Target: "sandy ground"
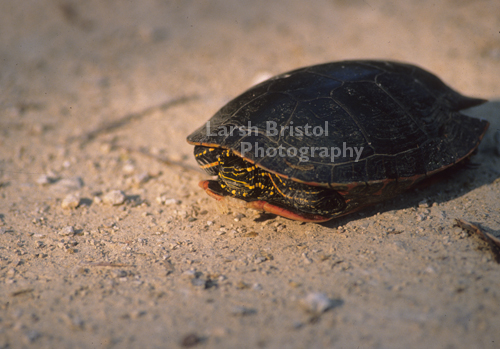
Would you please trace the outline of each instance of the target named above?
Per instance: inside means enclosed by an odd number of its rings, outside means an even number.
[[[433,348],[497,348],[500,344],[500,269],[487,244],[452,225],[457,217],[478,224],[485,230],[500,237],[500,101],[500,3],[496,1],[292,1],[115,1],[24,0],[0,2],[0,348],[39,347],[124,348],[128,347],[351,348],[398,348],[415,346]],[[196,184],[207,176],[197,171],[191,148],[184,139],[229,100],[259,80],[300,66],[352,58],[379,58],[413,62],[433,72],[462,93],[492,100],[466,113],[491,120],[492,125],[474,161],[480,166],[455,172],[441,182],[355,214],[324,224],[305,224],[237,209],[224,215]]]

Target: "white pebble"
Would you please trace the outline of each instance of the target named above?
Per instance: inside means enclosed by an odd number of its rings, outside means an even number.
[[[134,164],[128,163],[123,166],[123,172],[127,174],[132,174],[135,170],[135,166],[133,165]]]
[[[54,179],[50,177],[49,176],[44,174],[44,175],[39,176],[36,181],[38,185],[47,185],[53,183]]]
[[[180,204],[181,202],[182,201],[172,198],[171,199],[167,199],[162,203],[165,205],[171,205]]]
[[[425,270],[426,273],[432,274],[436,274],[436,270],[431,266],[428,266]]]
[[[177,205],[181,204],[181,201],[174,198],[169,198],[165,195],[162,195],[158,197],[157,196],[156,200],[159,204],[168,205],[166,206],[173,205]]]
[[[125,195],[122,191],[118,190],[113,190],[109,192],[102,198],[105,204],[113,205],[115,206],[123,204],[125,201]]]
[[[262,284],[256,283],[255,282],[252,286],[253,289],[259,291],[263,289],[264,288],[260,285]]]
[[[65,209],[74,209],[78,207],[80,203],[80,200],[76,195],[72,194],[68,194],[63,200],[61,204],[62,208]]]
[[[264,262],[268,259],[262,256],[259,256],[255,258],[254,261],[255,264],[259,264]]]
[[[75,234],[75,232],[73,226],[65,226],[59,233],[59,235],[66,236],[71,236]]]
[[[334,306],[334,302],[330,299],[324,294],[320,293],[309,293],[305,298],[301,300],[302,306],[308,311],[314,313],[322,313],[328,310]]]

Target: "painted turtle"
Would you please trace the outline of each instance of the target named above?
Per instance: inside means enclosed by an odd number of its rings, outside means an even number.
[[[359,60],[329,63],[302,68],[276,76],[253,87],[231,101],[216,113],[207,123],[188,136],[187,141],[195,146],[194,154],[199,165],[209,174],[218,176],[217,180],[201,181],[200,185],[209,195],[218,199],[229,196],[246,201],[246,206],[301,221],[320,222],[353,212],[361,208],[393,197],[411,187],[421,180],[458,163],[467,158],[475,151],[488,127],[488,122],[464,115],[459,110],[483,104],[486,100],[466,97],[453,90],[431,73],[412,65],[385,61]]]

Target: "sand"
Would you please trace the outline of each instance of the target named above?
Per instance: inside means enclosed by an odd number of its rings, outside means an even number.
[[[500,341],[500,267],[486,242],[454,226],[455,218],[471,222],[500,237],[500,81],[500,3],[496,1],[230,1],[38,1],[0,2],[0,347],[83,348],[174,347],[225,348],[392,348],[415,347],[442,348],[498,348]],[[207,176],[198,170],[186,137],[228,101],[261,79],[305,65],[357,58],[391,59],[416,64],[440,76],[446,83],[466,95],[490,99],[490,103],[465,111],[470,115],[488,119],[492,125],[472,162],[478,165],[458,171],[431,186],[325,224],[305,224],[228,205],[226,214],[196,184]]]

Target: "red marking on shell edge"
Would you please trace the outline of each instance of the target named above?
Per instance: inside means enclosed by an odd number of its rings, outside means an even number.
[[[317,222],[315,223],[325,222],[330,220],[333,218],[319,215],[308,215],[304,214],[304,215],[296,213],[280,207],[273,205],[265,201],[253,201],[247,203],[247,207],[250,208],[263,211],[274,214],[293,220],[305,222]]]
[[[208,180],[203,180],[205,181],[200,181],[198,185],[203,189],[204,189],[207,194],[218,201],[224,199],[224,196],[219,195],[215,193],[208,188],[209,182]]]

